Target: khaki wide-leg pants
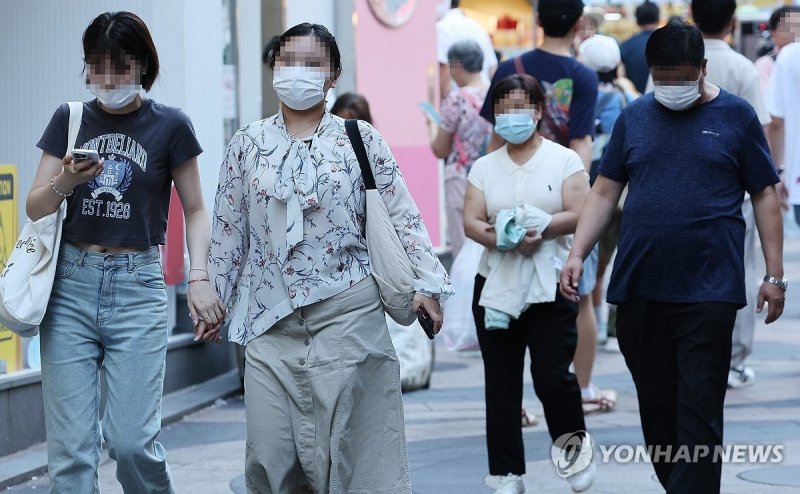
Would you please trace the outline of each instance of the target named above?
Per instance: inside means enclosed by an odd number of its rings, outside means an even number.
[[[371,276],[340,294],[325,300],[296,310],[259,337],[249,342],[246,349],[245,390],[247,433],[246,462],[246,484],[248,493],[271,494],[292,494],[307,484],[315,494],[411,494],[400,385],[399,364],[388,332],[376,282]]]

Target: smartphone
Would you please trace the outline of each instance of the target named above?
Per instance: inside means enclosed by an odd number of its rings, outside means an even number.
[[[418,320],[422,328],[425,332],[427,336],[430,340],[434,340],[435,334],[433,328],[434,328],[434,324],[432,320],[424,308],[420,307],[417,312]]]
[[[423,112],[426,117],[437,126],[441,124],[441,118],[438,112],[434,106],[430,102],[424,101],[419,103],[419,107]]]
[[[73,161],[76,163],[87,160],[96,163],[100,161],[99,155],[97,151],[89,149],[72,149],[71,153],[73,157]]]

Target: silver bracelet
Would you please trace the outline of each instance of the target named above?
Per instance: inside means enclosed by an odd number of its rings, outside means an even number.
[[[65,198],[70,197],[73,193],[73,191],[68,192],[70,193],[65,194],[57,189],[55,185],[55,181],[56,177],[54,176],[53,176],[50,181],[50,186],[53,191],[59,196],[63,198]]]

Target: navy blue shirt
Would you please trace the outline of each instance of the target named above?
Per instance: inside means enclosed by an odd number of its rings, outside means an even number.
[[[540,50],[533,50],[520,55],[524,71],[538,80],[546,93],[548,110],[539,127],[541,133],[547,138],[568,148],[570,140],[583,138],[593,134],[598,87],[598,78],[596,73],[573,58],[553,54]],[[494,125],[494,111],[492,97],[492,92],[496,84],[504,78],[517,73],[514,58],[501,63],[493,76],[492,83],[481,111],[481,115]]]
[[[621,60],[625,67],[627,78],[631,80],[639,92],[644,95],[649,75],[649,69],[646,62],[645,51],[646,45],[653,31],[643,31],[633,36],[620,45]]]
[[[599,169],[599,174],[629,186],[618,249],[608,291],[608,302],[617,304],[635,297],[675,303],[726,302],[746,306],[743,258],[745,226],[741,210],[745,191],[752,194],[778,182],[761,125],[752,107],[743,99],[721,90],[719,96],[709,102],[685,111],[671,111],[656,101],[652,93],[642,96],[625,108],[616,123]]]
[[[127,114],[111,114],[103,111],[95,100],[84,103],[81,127],[76,140],[76,147],[96,150],[104,163],[104,172],[92,181],[78,186],[67,200],[67,215],[63,228],[63,237],[65,241],[111,246],[144,248],[165,243],[165,235],[172,182],[172,172],[202,152],[189,117],[180,110],[145,99],[139,109]],[[48,154],[61,158],[65,155],[68,137],[69,107],[65,102],[55,111],[37,146]]]

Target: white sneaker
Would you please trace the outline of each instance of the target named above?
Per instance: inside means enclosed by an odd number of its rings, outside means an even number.
[[[741,364],[740,366],[731,368],[729,372],[727,384],[728,388],[736,389],[748,387],[753,385],[755,381],[755,374],[752,369]]]
[[[567,478],[567,479],[571,486],[573,492],[583,492],[589,489],[593,482],[596,472],[596,465],[593,460],[587,468]]]
[[[521,475],[509,474],[500,478],[499,486],[495,493],[496,494],[525,494],[526,490]]]

